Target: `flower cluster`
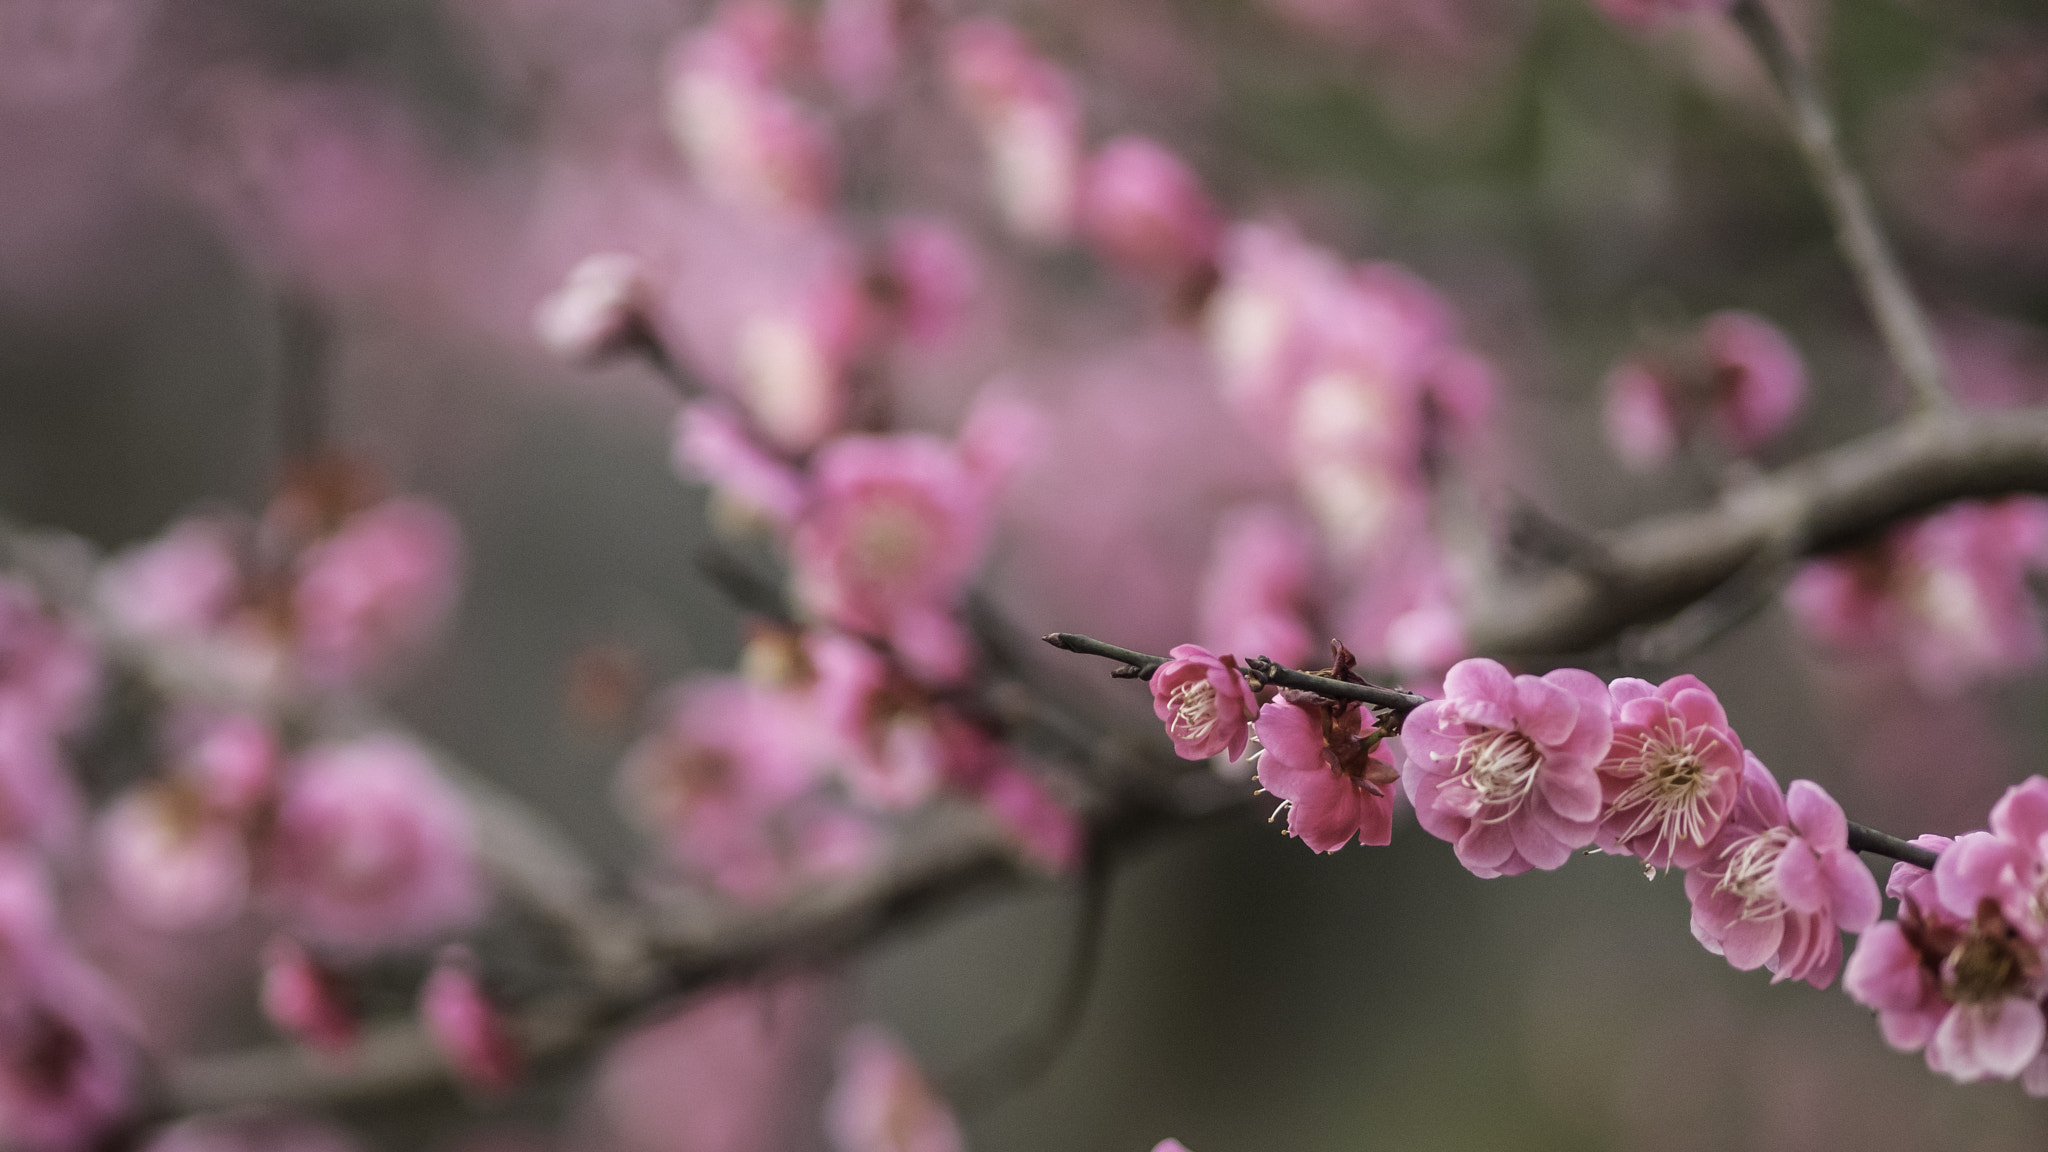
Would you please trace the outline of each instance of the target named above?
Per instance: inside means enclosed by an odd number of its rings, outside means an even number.
[[[1940,852],[1933,871],[1902,863],[1895,866],[1886,891],[1900,901],[1899,918],[1881,923],[1863,936],[1847,967],[1844,986],[1857,1001],[1876,1011],[1886,1041],[1903,1052],[1924,1049],[1928,1068],[1962,1082],[2020,1078],[2029,1094],[2048,1095],[2048,1056],[2044,1056],[2043,998],[2048,995],[2041,950],[2048,942],[2048,780],[2036,775],[2008,790],[1990,812],[1989,829],[1954,838],[1922,837],[1917,843]]]
[[[1776,977],[1827,987],[1842,965],[1838,930],[1863,932],[1879,915],[1876,884],[1848,845],[1848,824],[1839,806],[1818,786],[1802,779],[1786,791],[1741,743],[1712,689],[1687,674],[1656,684],[1627,677],[1609,683],[1576,668],[1518,677],[1491,659],[1464,659],[1446,673],[1443,698],[1424,701],[1398,723],[1402,760],[1396,770],[1383,744],[1397,722],[1355,703],[1295,690],[1255,689],[1232,658],[1185,645],[1151,677],[1154,706],[1183,758],[1241,753],[1247,722],[1259,736],[1259,783],[1284,801],[1289,832],[1318,852],[1391,841],[1395,781],[1400,781],[1423,829],[1450,843],[1464,867],[1484,878],[1555,869],[1588,846],[1641,860],[1646,869],[1684,868],[1695,937],[1740,970],[1767,967]],[[1355,682],[1350,655],[1339,645],[1337,665],[1322,674]]]
[[[1797,413],[1804,399],[1806,381],[1803,360],[1788,338],[1765,319],[1747,312],[1723,311],[1707,318],[1694,332],[1617,365],[1607,377],[1604,421],[1608,442],[1618,458],[1631,468],[1647,471],[1664,466],[1688,444],[1705,439],[1730,452],[1750,456],[1783,431]]]

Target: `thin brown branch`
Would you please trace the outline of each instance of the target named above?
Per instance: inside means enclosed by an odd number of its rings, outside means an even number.
[[[1790,556],[1803,557],[1841,548],[1952,500],[2048,491],[2048,408],[2004,412],[1928,414],[1847,444],[1730,492],[1711,508],[1644,520],[1601,538],[1611,564],[1598,574],[1561,568],[1507,582],[1468,608],[1467,635],[1471,651],[1502,656],[1551,657],[1590,649],[1637,625],[1665,618],[1713,592],[1762,554],[1791,542]]]
[[[1793,47],[1780,20],[1762,0],[1737,0],[1730,14],[1751,43],[1782,96],[1794,138],[1833,221],[1840,250],[1853,273],[1891,357],[1923,408],[1938,409],[1949,405],[1940,350],[1926,313],[1906,280],[1862,182],[1842,151],[1835,123],[1814,73]]]

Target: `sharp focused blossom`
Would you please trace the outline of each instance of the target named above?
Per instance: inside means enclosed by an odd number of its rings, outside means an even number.
[[[1150,679],[1154,713],[1164,724],[1178,756],[1200,761],[1224,753],[1233,761],[1241,759],[1250,738],[1250,724],[1259,714],[1259,703],[1232,655],[1220,657],[1197,645],[1179,645],[1171,650],[1172,659],[1158,668]]]
[[[265,864],[270,898],[296,933],[309,941],[359,953],[420,942],[470,923],[480,911],[484,892],[475,857],[474,830],[465,800],[438,774],[422,749],[395,735],[376,735],[316,747],[297,760],[280,796]]]
[[[1887,1042],[1904,1051],[1925,1047],[1928,1066],[1961,1082],[2019,1076],[2040,1053],[2046,1031],[2040,1001],[2045,987],[2037,925],[2011,920],[2005,909],[2028,901],[2017,871],[2024,865],[2024,850],[1990,833],[1970,833],[1943,849],[1928,885],[1909,877],[1899,920],[1880,923],[1863,935],[1847,966],[1843,984],[1854,999],[1876,1010]]]
[[[1841,963],[1840,930],[1861,934],[1875,922],[1880,907],[1876,883],[1847,842],[1847,823],[1839,805],[1818,786],[1801,779],[1782,795],[1771,774],[1753,754],[1747,754],[1739,799],[1706,861],[1686,873],[1686,891],[1692,905],[1692,931],[1701,944],[1743,971],[1765,965],[1777,980],[1803,980],[1821,989],[1832,983]]]
[[[507,1026],[479,984],[473,956],[460,947],[444,949],[423,986],[420,996],[419,1015],[427,1035],[464,1083],[489,1092],[501,1093],[510,1089],[519,1077],[524,1059]]]
[[[885,1032],[870,1026],[852,1032],[841,1047],[836,1081],[826,1105],[826,1131],[836,1152],[962,1152],[965,1143],[951,1112],[933,1092],[904,1048]]]
[[[1612,732],[1608,689],[1595,675],[1575,669],[1560,669],[1542,676],[1514,676],[1492,659],[1468,659],[1455,664],[1445,676],[1445,698],[1425,703],[1410,713],[1401,730],[1405,758],[1401,776],[1424,830],[1453,844],[1461,863],[1482,877],[1561,867],[1573,851],[1592,843],[1601,812],[1601,784],[1596,768],[1607,753]]]
[[[1704,860],[1735,804],[1744,772],[1743,748],[1715,694],[1694,676],[1680,675],[1655,686],[1636,678],[1617,679],[1610,687],[1614,707],[1613,740],[1599,769],[1603,800],[1602,820],[1595,839],[1602,850],[1636,856],[1649,867],[1691,868]]]
[[[283,1033],[319,1051],[338,1054],[352,1047],[359,1033],[358,1022],[342,977],[319,963],[298,943],[284,936],[271,940],[264,948],[258,998],[266,1019]]]
[[[1356,704],[1343,704],[1307,694],[1284,692],[1261,708],[1255,728],[1262,748],[1257,758],[1257,775],[1263,791],[1280,798],[1287,813],[1287,831],[1316,852],[1333,852],[1347,845],[1355,834],[1360,844],[1383,845],[1391,843],[1394,784],[1400,779],[1369,711]]]

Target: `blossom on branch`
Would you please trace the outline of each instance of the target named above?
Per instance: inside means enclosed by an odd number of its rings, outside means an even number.
[[[1604,808],[1595,841],[1604,851],[1637,856],[1650,868],[1690,868],[1704,861],[1736,802],[1744,772],[1744,750],[1714,692],[1692,675],[1680,675],[1655,686],[1636,678],[1620,678],[1609,685],[1613,702],[1613,741],[1599,768]]]
[[[1424,830],[1454,845],[1459,861],[1478,876],[1494,877],[1562,866],[1573,851],[1592,843],[1601,813],[1601,781],[1595,770],[1608,750],[1612,729],[1608,688],[1588,671],[1558,669],[1542,677],[1510,675],[1497,661],[1470,658],[1453,665],[1445,677],[1445,697],[1417,707],[1402,724],[1403,781]]]
[[[1255,727],[1262,749],[1257,758],[1257,775],[1262,790],[1280,798],[1287,813],[1287,832],[1316,852],[1333,852],[1347,845],[1355,834],[1360,844],[1385,845],[1391,841],[1395,784],[1400,780],[1370,710],[1355,703],[1329,700],[1309,693],[1284,691],[1260,710]]]
[[[1686,873],[1685,888],[1692,905],[1692,927],[1695,939],[1742,971],[1765,965],[1777,980],[1803,980],[1821,989],[1832,983],[1841,963],[1840,930],[1861,934],[1876,921],[1880,903],[1875,882],[1847,842],[1847,822],[1839,805],[1812,781],[1794,781],[1787,793],[1781,794],[1773,776],[1753,754],[1745,753],[1745,768],[1739,798],[1708,859]]]
[[[1189,643],[1171,649],[1172,659],[1155,670],[1150,682],[1154,713],[1165,725],[1177,755],[1189,760],[1204,760],[1223,753],[1233,762],[1242,758],[1251,735],[1251,723],[1261,712],[1256,696],[1232,655],[1216,656],[1207,649]]]

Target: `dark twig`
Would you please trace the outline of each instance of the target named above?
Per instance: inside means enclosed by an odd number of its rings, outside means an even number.
[[[1939,855],[1933,850],[1914,844],[1895,836],[1849,821],[1848,828],[1848,843],[1851,850],[1880,856],[1926,869],[1934,869]]]
[[[1092,852],[1082,877],[1078,908],[1064,968],[1051,1003],[1025,1028],[944,1079],[944,1093],[964,1115],[973,1116],[985,1112],[1035,1084],[1056,1063],[1079,1030],[1099,966],[1114,875],[1114,859],[1106,852]]]
[[[1904,276],[1863,185],[1841,149],[1837,130],[1814,74],[1792,46],[1779,19],[1762,0],[1737,0],[1730,14],[1755,49],[1785,101],[1793,135],[1834,222],[1838,244],[1857,281],[1892,358],[1923,408],[1940,409],[1952,403],[1944,386],[1941,357],[1931,324]]]
[[[1311,692],[1331,698],[1362,703],[1403,715],[1426,701],[1425,697],[1395,689],[1320,676],[1287,668],[1261,655],[1245,660],[1244,666],[1248,674],[1265,684]],[[1120,662],[1125,666],[1113,672],[1114,677],[1149,679],[1168,659],[1164,657],[1142,653],[1077,634],[1054,633],[1043,637],[1047,643],[1067,651],[1103,657]]]
[[[1046,643],[1066,651],[1102,657],[1121,662],[1125,666],[1112,672],[1113,677],[1148,679],[1166,662],[1168,658],[1145,654],[1103,642],[1083,635],[1068,633],[1053,633],[1043,637]]]

